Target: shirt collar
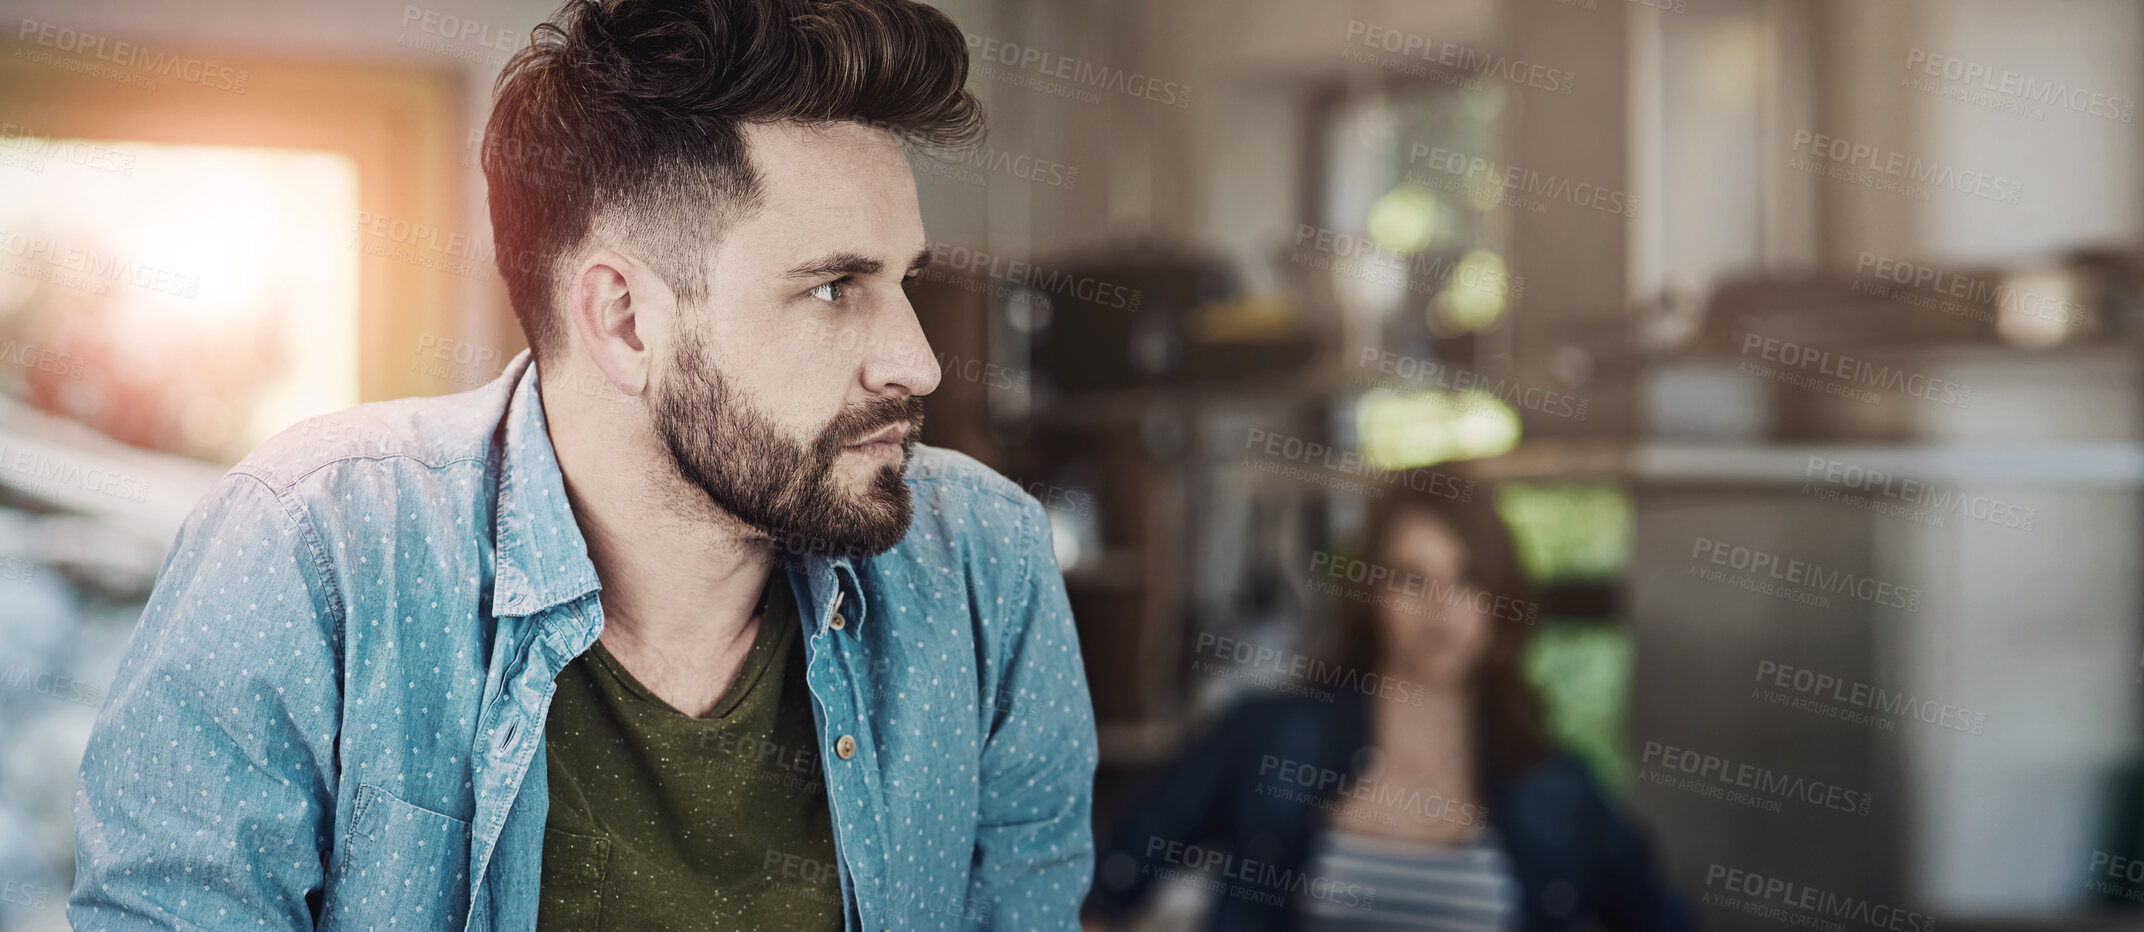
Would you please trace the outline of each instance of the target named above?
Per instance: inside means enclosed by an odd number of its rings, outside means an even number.
[[[514,382],[503,423],[504,445],[498,473],[495,520],[496,570],[493,615],[530,615],[579,598],[600,587],[585,541],[574,519],[544,415],[536,366],[530,351],[524,350],[509,363],[500,379]]]
[[[852,634],[860,634],[861,627],[868,615],[855,560],[848,555],[829,555],[791,550],[783,553],[779,561],[787,571],[795,592],[801,596],[800,606],[807,634],[815,636],[827,630],[835,613],[839,611]]]

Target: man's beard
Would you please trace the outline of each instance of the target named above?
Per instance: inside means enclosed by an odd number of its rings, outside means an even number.
[[[869,557],[891,549],[905,535],[912,516],[912,499],[903,477],[924,418],[920,397],[878,398],[848,407],[833,418],[808,447],[787,437],[730,386],[708,359],[697,336],[687,335],[680,343],[650,413],[679,473],[704,491],[713,504],[771,538],[778,548]],[[863,492],[853,496],[838,485],[834,466],[844,447],[887,426],[910,423],[899,464],[880,465]]]

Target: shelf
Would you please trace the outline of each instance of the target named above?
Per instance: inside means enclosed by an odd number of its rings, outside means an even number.
[[[2144,443],[2071,441],[1960,442],[1927,444],[1836,444],[1770,445],[1656,442],[1642,444],[1632,450],[1630,470],[1633,477],[1650,480],[1711,481],[1794,484],[1823,478],[1809,473],[1811,458],[1839,461],[1861,469],[1917,479],[1963,482],[2019,482],[2095,486],[2131,486],[2144,484]]]
[[[1762,443],[1656,440],[1631,443],[1616,439],[1556,439],[1527,442],[1508,455],[1466,464],[1474,476],[1488,480],[1618,477],[1654,481],[1713,481],[1764,484],[1795,484],[1823,479],[1809,472],[1811,458],[1834,460],[1861,469],[1917,479],[1962,482],[2018,482],[2078,486],[2144,486],[2144,443],[2125,441],[1968,441],[1933,443]]]

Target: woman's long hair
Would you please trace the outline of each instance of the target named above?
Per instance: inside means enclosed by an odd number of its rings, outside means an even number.
[[[1522,574],[1507,529],[1489,501],[1489,489],[1466,482],[1462,498],[1398,487],[1386,498],[1372,502],[1358,553],[1374,565],[1390,566],[1391,535],[1403,517],[1430,517],[1454,532],[1466,553],[1464,574],[1469,585],[1507,600],[1490,613],[1490,642],[1469,676],[1478,763],[1494,776],[1512,776],[1551,753],[1553,746],[1543,721],[1540,700],[1521,669],[1524,650],[1539,619],[1538,605]],[[1360,599],[1343,600],[1338,630],[1338,660],[1355,670],[1378,670],[1385,647],[1376,607]]]

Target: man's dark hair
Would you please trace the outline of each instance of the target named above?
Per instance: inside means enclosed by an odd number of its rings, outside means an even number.
[[[985,130],[981,103],[965,89],[968,61],[964,35],[942,12],[911,0],[571,0],[503,67],[481,154],[499,265],[516,316],[539,360],[565,344],[564,319],[552,306],[558,262],[598,230],[626,239],[687,305],[705,298],[702,264],[724,228],[756,209],[761,188],[740,129],[747,123],[791,121],[813,126],[849,121],[882,128],[907,141],[958,147],[979,141]]]

